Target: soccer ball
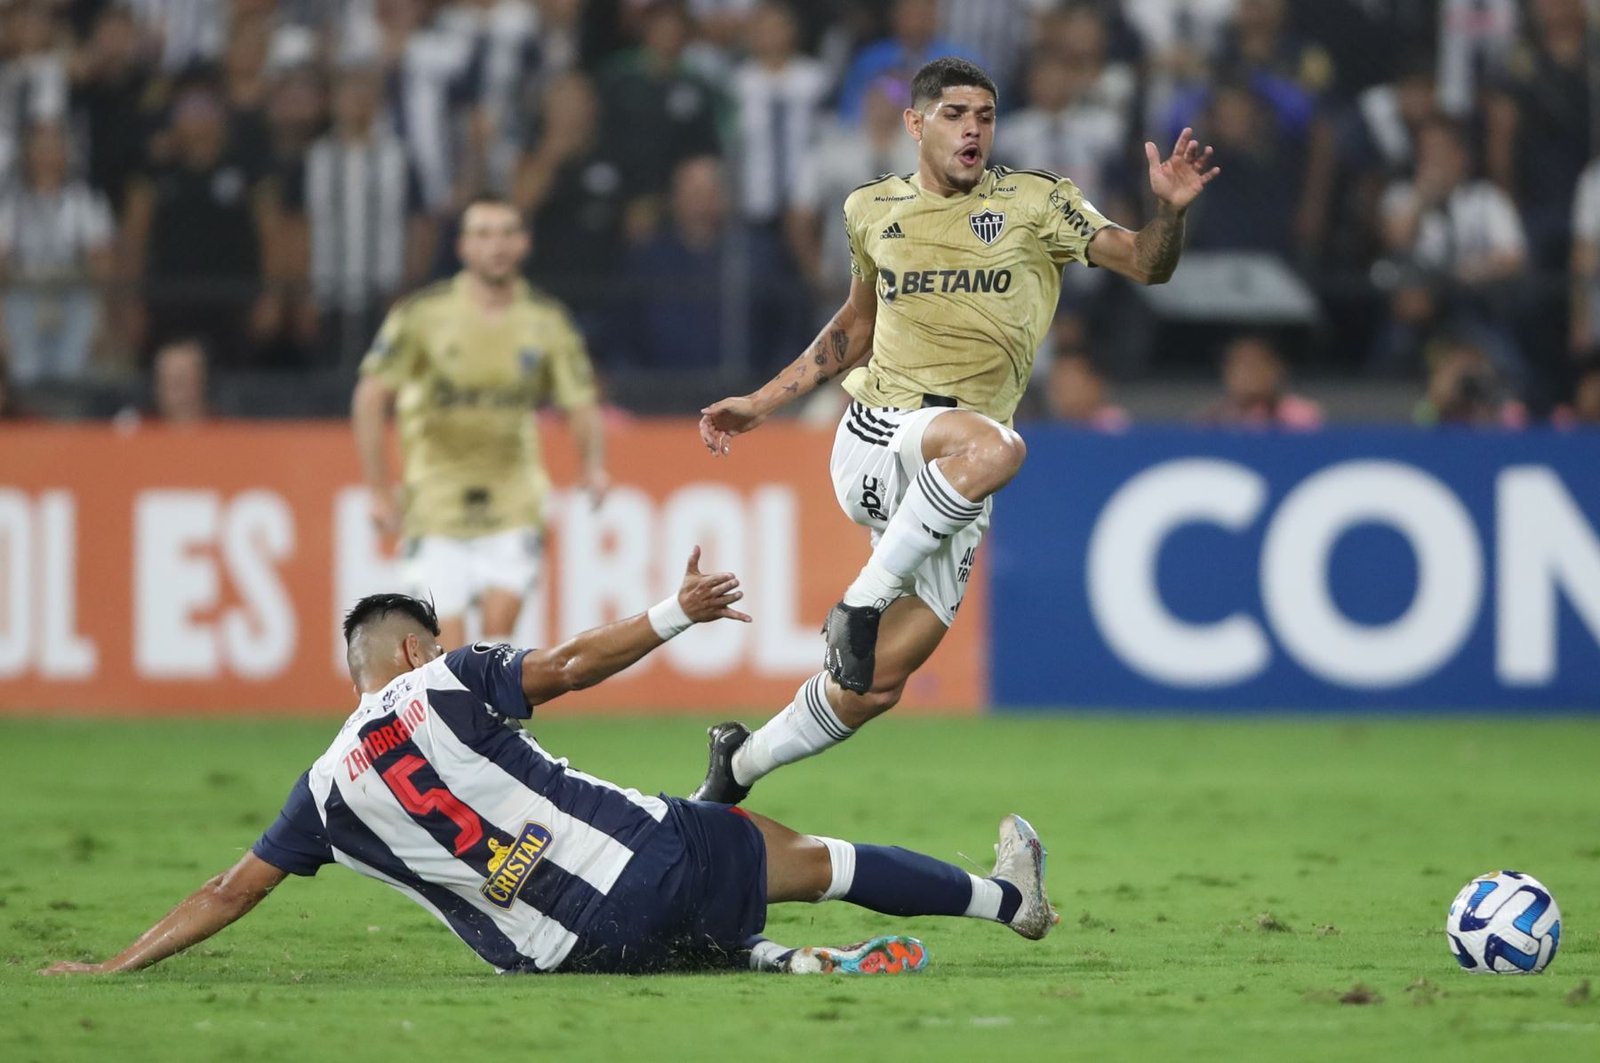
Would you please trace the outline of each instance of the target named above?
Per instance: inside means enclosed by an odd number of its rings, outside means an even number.
[[[1446,926],[1450,950],[1463,969],[1475,973],[1531,974],[1540,972],[1552,961],[1559,945],[1561,929],[1560,911],[1550,891],[1532,876],[1514,871],[1504,870],[1479,876],[1462,888],[1450,906]]]

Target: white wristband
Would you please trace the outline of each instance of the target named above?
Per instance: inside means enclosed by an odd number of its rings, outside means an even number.
[[[682,607],[677,594],[673,594],[650,608],[646,615],[653,630],[664,641],[670,640],[691,626],[693,622]]]

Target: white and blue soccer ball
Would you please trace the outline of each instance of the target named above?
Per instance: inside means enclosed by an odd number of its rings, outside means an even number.
[[[1476,877],[1459,892],[1449,908],[1446,930],[1451,951],[1462,968],[1472,973],[1529,974],[1541,972],[1554,958],[1561,937],[1561,915],[1552,893],[1534,877],[1515,871],[1503,870]]]

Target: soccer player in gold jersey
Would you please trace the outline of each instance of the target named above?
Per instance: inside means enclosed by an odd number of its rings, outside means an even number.
[[[975,553],[989,522],[990,497],[1018,473],[1026,453],[1011,420],[1058,302],[1062,268],[1070,262],[1106,268],[1144,285],[1166,282],[1179,262],[1186,210],[1219,171],[1187,128],[1166,160],[1147,142],[1148,180],[1159,210],[1143,230],[1129,231],[1102,217],[1072,182],[1049,172],[988,167],[996,126],[996,92],[990,77],[968,61],[943,57],[924,66],[914,78],[903,125],[919,146],[916,174],[884,177],[855,189],[844,205],[854,275],[848,300],[800,357],[755,393],[720,401],[703,410],[700,435],[712,454],[728,454],[732,437],[756,429],[772,412],[839,375],[853,400],[838,428],[830,467],[837,498],[852,520],[872,530],[873,554],[827,619],[824,670],[804,683],[791,704],[754,733],[736,722],[711,728],[711,766],[696,798],[740,802],[754,783],[777,767],[826,750],[898,702],[910,675],[935,651],[959,607]]]
[[[509,641],[523,601],[538,576],[547,481],[533,411],[548,399],[562,408],[582,458],[582,485],[597,503],[607,486],[597,394],[584,342],[560,303],[528,287],[518,271],[531,242],[519,211],[506,201],[486,196],[465,207],[457,249],[464,268],[452,278],[424,288],[398,303],[386,318],[363,364],[352,402],[352,419],[376,527],[384,534],[401,534],[404,576],[418,594],[434,598],[443,644],[449,649],[465,642],[465,613],[478,600],[485,641]],[[391,410],[399,423],[404,483],[396,490],[387,461],[385,426]]]

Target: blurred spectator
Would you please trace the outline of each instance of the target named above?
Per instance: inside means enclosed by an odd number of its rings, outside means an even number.
[[[605,362],[620,309],[614,280],[622,253],[623,220],[630,191],[623,160],[601,141],[599,101],[590,79],[574,71],[554,80],[544,95],[541,134],[533,151],[521,161],[513,188],[513,201],[531,220],[533,250],[527,266],[530,279],[570,306],[600,361]]]
[[[720,152],[716,119],[717,91],[687,67],[682,58],[692,27],[682,4],[673,0],[658,0],[643,13],[641,46],[614,59],[600,78],[603,153],[620,160],[627,183],[635,194],[653,198],[666,193],[678,163],[690,157]],[[632,235],[643,235],[652,227],[658,206],[651,198],[637,204],[629,224]]]
[[[208,361],[206,349],[202,341],[194,337],[184,337],[165,343],[155,353],[153,375],[154,387],[152,415],[157,421],[170,425],[190,426],[202,423],[209,418],[208,389]]]
[[[726,224],[729,207],[719,160],[706,156],[682,162],[674,172],[669,225],[628,256],[626,289],[633,312],[634,325],[627,350],[638,367],[661,370],[719,369],[729,348],[723,294],[728,270]],[[751,262],[748,266],[753,272],[763,267]]]
[[[1292,82],[1312,96],[1320,96],[1332,88],[1336,75],[1331,55],[1321,44],[1304,39],[1289,26],[1287,0],[1236,0],[1236,9],[1219,43],[1214,64],[1218,69],[1233,69],[1268,73]]]
[[[549,77],[540,49],[540,12],[527,0],[467,0],[447,6],[440,16],[441,24],[453,33],[471,42],[475,55],[473,70],[479,81],[476,92],[481,101],[478,128],[474,129],[472,151],[483,153],[484,186],[500,193],[509,187],[523,133],[537,117],[537,100]]]
[[[1485,154],[1486,174],[1520,206],[1531,261],[1537,266],[1560,270],[1570,254],[1569,235],[1570,207],[1580,174],[1597,145],[1592,142],[1591,97],[1597,86],[1591,86],[1586,0],[1532,0],[1530,32],[1510,58],[1504,78],[1488,95]]]
[[[966,0],[939,0],[938,32],[943,38],[959,42],[973,51],[976,60],[996,84],[1003,104],[1018,84],[1028,46],[1035,37],[1036,21],[1040,15],[1057,7],[1057,0],[986,0],[976,3]]]
[[[1448,337],[1431,345],[1427,353],[1429,372],[1426,392],[1415,408],[1414,419],[1421,426],[1482,426],[1520,429],[1526,425],[1526,411],[1520,403],[1507,396],[1505,387],[1492,361],[1482,348],[1462,337]]]
[[[222,53],[226,37],[227,4],[218,0],[126,0],[126,5],[137,18],[142,34],[153,47],[164,70],[171,74],[195,65],[215,61]]]
[[[817,62],[797,52],[797,25],[790,9],[779,0],[764,0],[751,13],[746,40],[747,59],[734,72],[732,90],[738,113],[741,212],[745,221],[762,227],[784,222],[793,204],[793,194],[800,170],[812,152],[823,149],[817,138],[818,112],[829,88],[824,70]]]
[[[1134,122],[1133,106],[1138,85],[1132,70],[1122,64],[1107,64],[1108,29],[1096,9],[1078,5],[1052,20],[1062,24],[1060,47],[1036,52],[1028,69],[1026,107],[1005,117],[997,130],[997,154],[1018,168],[1044,169],[1067,175],[1103,210],[1116,217],[1132,213],[1109,201],[1114,192],[1123,208],[1130,207],[1126,159]]]
[[[313,67],[297,67],[275,74],[271,82],[264,112],[266,127],[266,165],[281,178],[299,174],[304,165],[306,155],[314,141],[325,132],[328,120],[328,109],[324,84],[319,72]]]
[[[1122,10],[1139,35],[1143,46],[1148,78],[1145,110],[1146,128],[1164,130],[1176,93],[1202,79],[1207,75],[1207,59],[1220,45],[1226,24],[1235,11],[1237,0],[1122,0]]]
[[[1274,101],[1281,131],[1294,133],[1302,146],[1303,183],[1296,212],[1295,235],[1301,252],[1313,256],[1321,252],[1335,180],[1337,160],[1333,124],[1321,107],[1321,100],[1334,84],[1336,72],[1327,49],[1301,37],[1289,27],[1287,0],[1240,0],[1216,58],[1216,69],[1241,71],[1250,77],[1258,90]]]
[[[1559,428],[1600,429],[1600,357],[1591,357],[1578,365],[1574,375],[1571,402],[1558,407],[1552,415],[1552,422]]]
[[[1264,336],[1249,335],[1236,338],[1225,347],[1222,362],[1223,398],[1202,412],[1200,419],[1205,424],[1241,427],[1277,427],[1299,430],[1313,430],[1322,427],[1324,413],[1316,402],[1287,391],[1287,370],[1275,345]]]
[[[129,280],[142,286],[146,304],[148,338],[158,345],[177,335],[200,335],[225,365],[249,361],[245,335],[263,336],[278,326],[283,307],[274,292],[262,292],[261,283],[275,265],[271,241],[277,234],[277,187],[257,161],[246,158],[234,144],[221,98],[209,85],[198,81],[180,92],[174,105],[166,142],[171,157],[134,180],[130,190],[124,227]]]
[[[1417,134],[1436,112],[1436,89],[1431,53],[1412,52],[1399,59],[1392,79],[1364,89],[1341,117],[1337,153],[1341,165],[1338,198],[1332,205],[1334,223],[1328,256],[1337,262],[1363,268],[1382,252],[1381,235],[1372,223],[1384,192],[1392,181],[1409,174],[1414,166]]]
[[[479,153],[484,125],[479,109],[483,84],[476,65],[482,58],[476,39],[438,17],[429,17],[433,5],[422,0],[371,0],[370,23],[349,25],[336,60],[342,65],[377,65],[384,73],[391,124],[408,148],[429,211],[444,213],[479,185],[482,171]]]
[[[1573,244],[1570,262],[1570,318],[1569,351],[1574,354],[1600,348],[1600,157],[1596,157],[1585,170],[1579,182],[1570,220]]]
[[[1424,336],[1444,326],[1465,334],[1487,351],[1501,372],[1516,380],[1523,370],[1520,354],[1508,324],[1514,294],[1509,283],[1520,274],[1526,259],[1526,246],[1516,208],[1506,194],[1489,181],[1471,178],[1469,149],[1462,130],[1447,118],[1434,118],[1419,134],[1416,173],[1411,181],[1392,184],[1380,205],[1384,239],[1396,274],[1391,297],[1391,318],[1375,356],[1376,368],[1392,372],[1414,364]]]
[[[146,141],[153,131],[156,109],[164,103],[165,84],[142,59],[138,27],[128,9],[114,4],[103,9],[94,22],[92,32],[73,60],[72,106],[86,146],[87,176],[90,184],[107,198],[115,214],[120,217],[124,208],[129,181],[144,162]]]
[[[807,219],[798,248],[801,269],[818,294],[823,315],[829,318],[845,299],[850,283],[850,256],[846,232],[840,217],[844,200],[855,187],[886,173],[913,173],[917,167],[917,145],[905,131],[902,115],[911,102],[907,83],[886,77],[874,82],[866,92],[862,122],[848,125],[835,118],[818,138],[819,149],[808,153],[799,169],[795,199],[797,208],[806,212]]]
[[[341,74],[333,92],[333,130],[310,147],[301,173],[284,181],[284,201],[292,243],[304,250],[290,268],[295,278],[308,278],[317,317],[300,324],[303,336],[319,331],[341,351],[356,352],[374,332],[390,300],[402,289],[420,282],[433,256],[433,224],[425,214],[420,189],[403,144],[381,120],[382,81],[375,68],[351,68]]]
[[[1046,386],[1046,405],[1049,415],[1055,420],[1104,432],[1124,431],[1131,424],[1127,411],[1106,401],[1106,383],[1103,375],[1087,352],[1076,348],[1066,348],[1057,351],[1049,364]]]
[[[4,354],[0,351],[0,423],[26,419],[26,414],[17,400],[8,372],[7,364]]]
[[[1498,76],[1515,44],[1519,20],[1519,0],[1439,0],[1439,105],[1450,116],[1465,119],[1476,109],[1486,80],[1492,80]]]
[[[578,70],[584,66],[584,47],[582,21],[587,0],[533,0],[538,13],[536,41],[541,76],[548,82],[558,75]],[[538,111],[536,104],[528,112],[526,117],[532,118]]]
[[[18,164],[25,132],[33,125],[60,123],[64,117],[68,98],[67,53],[61,46],[65,31],[54,21],[50,7],[44,0],[18,0],[0,9],[0,187],[10,181]]]
[[[1188,229],[1189,244],[1196,249],[1269,251],[1288,256],[1293,243],[1293,228],[1302,177],[1295,153],[1277,128],[1272,113],[1248,80],[1220,81],[1212,91],[1203,126],[1220,162],[1225,162],[1227,181],[1217,181],[1192,211]]]
[[[1392,79],[1367,88],[1355,100],[1347,149],[1358,167],[1374,170],[1383,177],[1396,177],[1410,171],[1415,162],[1415,142],[1419,131],[1435,114],[1436,85],[1431,54],[1416,51],[1401,60]]]
[[[1328,51],[1334,65],[1333,94],[1341,99],[1352,99],[1370,87],[1392,80],[1410,56],[1420,53],[1434,54],[1439,46],[1438,0],[1327,0],[1315,3],[1294,3],[1290,5],[1291,23],[1304,38],[1314,41]]]
[[[31,129],[26,140],[23,181],[0,197],[0,313],[14,381],[25,386],[44,379],[77,379],[85,375],[100,319],[100,286],[111,276],[113,224],[106,200],[81,180],[69,179],[66,135],[60,126],[42,125]]]
[[[763,342],[777,349],[799,348],[813,336],[806,289],[792,280],[808,250],[809,213],[795,200],[801,169],[811,154],[832,149],[818,141],[818,119],[829,85],[820,63],[796,53],[798,25],[787,5],[777,0],[766,0],[753,9],[747,23],[746,45],[749,56],[733,74],[733,92],[738,111],[740,209],[746,238],[757,260],[777,263],[777,269],[752,274],[752,314],[763,323]]]
[[[930,60],[942,56],[958,56],[976,61],[977,57],[968,48],[938,36],[939,18],[938,0],[894,0],[890,12],[890,37],[867,46],[856,56],[845,75],[839,90],[839,113],[846,122],[860,121],[866,89],[877,78],[892,76],[908,83],[919,68]]]

